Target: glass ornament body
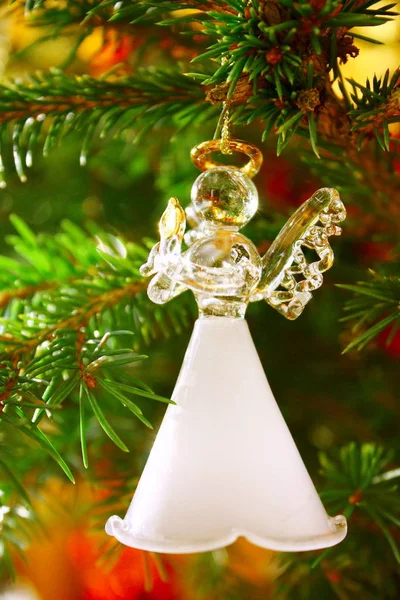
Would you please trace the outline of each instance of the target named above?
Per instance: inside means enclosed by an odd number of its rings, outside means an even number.
[[[204,269],[201,284],[197,273],[197,289],[195,289],[195,277],[193,277],[193,289],[199,309],[200,316],[230,316],[244,317],[249,300],[261,276],[262,270],[261,258],[252,242],[246,237],[235,231],[220,229],[196,241],[187,252],[186,259],[189,264]],[[215,277],[222,274],[223,279],[215,290]]]
[[[265,272],[266,266],[252,242],[238,231],[257,211],[257,192],[251,180],[236,168],[218,167],[202,174],[195,182],[192,193],[192,209],[195,213],[196,229],[186,240],[190,243],[189,249],[182,251],[184,229],[183,214],[175,199],[171,200],[160,226],[160,241],[152,250],[142,273],[154,276],[148,287],[149,298],[161,304],[188,289],[193,291],[199,307],[199,315],[172,398],[176,404],[169,406],[125,519],[114,516],[107,521],[106,531],[128,546],[151,551],[178,553],[207,551],[226,546],[242,535],[258,546],[284,551],[309,550],[331,546],[341,541],[347,533],[346,519],[341,516],[330,518],[325,511],[274,398],[244,319],[246,308],[250,301],[266,298],[271,305],[285,303],[284,314],[290,318],[298,315],[321,280],[320,269],[331,265],[328,241],[315,224],[322,210],[331,235],[335,232],[332,220],[342,206],[333,209],[332,198],[316,197],[313,201],[314,218],[304,209],[300,216],[303,238],[295,237],[296,244],[289,254],[286,240],[291,237],[284,229],[273,260],[271,275]],[[301,251],[302,238],[318,253],[321,259],[312,265],[304,264]],[[306,276],[302,285],[291,279],[293,270]],[[284,266],[281,276],[276,269],[280,260]],[[276,290],[282,284],[286,291]],[[293,312],[287,308],[292,302]]]

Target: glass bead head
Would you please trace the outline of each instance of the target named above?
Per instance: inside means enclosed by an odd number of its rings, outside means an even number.
[[[197,178],[192,188],[191,197],[193,206],[200,219],[217,226],[240,228],[247,224],[256,213],[258,206],[258,194],[255,186],[249,177],[234,167],[219,166],[204,172]]]

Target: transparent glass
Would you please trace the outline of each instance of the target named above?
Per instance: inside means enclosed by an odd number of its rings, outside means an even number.
[[[239,170],[232,167],[217,167],[200,175],[194,183],[191,196],[193,204],[187,209],[188,219],[195,227],[185,234],[185,215],[177,200],[172,198],[160,222],[160,240],[151,251],[149,259],[140,272],[146,276],[154,275],[148,287],[148,295],[155,303],[164,303],[188,289],[195,293],[201,316],[233,316],[244,317],[248,302],[264,300],[288,319],[296,319],[312,297],[312,292],[322,285],[324,272],[333,265],[334,255],[328,237],[341,234],[339,223],[345,219],[346,211],[337,191],[329,188],[321,188],[292,215],[264,256],[260,257],[253,243],[239,232],[240,228],[249,222],[257,210],[258,204],[257,190],[251,180]],[[315,253],[315,261],[308,262],[304,253],[305,247]],[[183,239],[189,247],[186,251],[182,249]]]
[[[217,167],[201,174],[192,188],[192,205],[186,214],[194,229],[187,234],[185,213],[176,199],[172,197],[160,222],[160,240],[154,247],[141,271],[144,276],[153,276],[148,287],[148,296],[161,305],[186,290],[194,292],[199,308],[199,315],[172,398],[177,404],[169,406],[125,520],[115,516],[107,522],[106,531],[124,544],[145,550],[178,553],[205,551],[224,546],[241,536],[260,546],[283,551],[310,550],[334,545],[345,537],[347,529],[345,517],[328,518],[273,396],[244,319],[249,301],[265,300],[289,319],[298,318],[312,294],[322,283],[322,275],[334,262],[328,236],[341,234],[339,224],[345,217],[345,210],[336,190],[320,189],[291,217],[263,258],[252,242],[238,231],[257,211],[257,191],[248,177],[233,167]],[[303,248],[314,251],[316,261],[308,262]]]
[[[193,207],[197,215],[206,221],[223,226],[230,226],[243,227],[255,214],[258,207],[258,192],[252,180],[239,170],[231,167],[220,166],[204,172],[197,178],[192,188],[191,197]]]

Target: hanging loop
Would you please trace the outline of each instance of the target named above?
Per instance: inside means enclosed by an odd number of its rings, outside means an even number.
[[[259,171],[263,161],[263,157],[261,151],[255,145],[238,140],[229,139],[226,142],[231,152],[238,152],[247,156],[250,160],[242,167],[236,167],[250,178],[255,176]],[[202,172],[222,165],[214,161],[209,155],[213,152],[222,151],[222,140],[217,139],[203,142],[195,146],[191,152],[191,158],[193,162]]]

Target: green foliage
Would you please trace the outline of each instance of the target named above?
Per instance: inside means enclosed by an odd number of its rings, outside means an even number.
[[[398,527],[400,523],[400,515],[398,499],[399,488],[396,481],[389,476],[386,470],[393,460],[394,452],[368,444],[358,447],[354,443],[342,448],[336,461],[321,453],[322,474],[332,487],[321,494],[323,499],[328,502],[333,512],[343,510],[345,515],[349,517],[356,508],[365,512],[378,526],[388,541],[398,563],[400,563],[400,550],[390,529],[393,525]]]
[[[132,366],[147,358],[137,350],[158,335],[169,335],[171,331],[180,331],[190,317],[184,305],[164,311],[151,303],[143,292],[145,285],[137,269],[147,255],[146,249],[106,234],[93,225],[91,235],[70,222],[64,222],[60,234],[36,236],[21,219],[13,215],[12,220],[18,234],[7,238],[18,258],[1,257],[1,286],[0,303],[2,311],[0,345],[0,423],[15,433],[20,444],[25,437],[55,460],[72,482],[75,478],[69,466],[41,426],[44,418],[49,421],[66,402],[80,405],[75,417],[79,420],[83,465],[88,468],[87,426],[92,413],[107,436],[123,451],[129,451],[102,406],[104,393],[148,427],[153,427],[133,398],[137,397],[169,403],[168,399],[156,394],[132,372]],[[19,512],[7,511],[7,524],[0,529],[0,543],[5,563],[9,560],[9,545],[14,542],[10,531],[19,525]],[[24,500],[28,500],[26,493],[12,471],[5,458],[0,464],[2,473]],[[115,330],[116,323],[120,323],[127,329]],[[132,339],[136,349],[132,350]]]
[[[28,545],[35,528],[35,519],[32,512],[22,505],[11,507],[2,503],[2,498],[0,495],[0,519],[1,523],[0,536],[0,575],[3,575],[6,571],[13,580],[15,578],[15,574],[13,562],[13,556],[17,553],[20,558],[24,559],[24,552]]]
[[[277,151],[279,156],[297,131],[306,136],[316,157],[327,133],[324,128],[321,136],[319,121],[329,103],[334,103],[341,118],[348,121],[349,131],[357,131],[359,143],[372,137],[385,149],[389,145],[388,124],[396,118],[385,118],[397,76],[374,83],[372,91],[353,81],[354,88],[363,89],[364,101],[358,101],[354,93],[355,110],[347,98],[344,103],[332,91],[331,72],[339,81],[346,98],[338,64],[354,53],[352,28],[381,25],[395,16],[392,3],[381,7],[376,1],[359,2],[332,0],[322,3],[287,1],[266,6],[258,0],[172,2],[157,2],[146,0],[115,2],[107,0],[99,3],[68,1],[60,7],[41,0],[26,2],[26,9],[32,25],[53,27],[50,37],[62,33],[76,35],[76,42],[67,63],[71,62],[79,46],[95,26],[118,22],[128,23],[134,28],[145,26],[178,27],[186,42],[192,33],[203,38],[208,47],[204,53],[203,45],[197,42],[199,55],[194,59],[198,70],[191,80],[180,73],[188,69],[182,64],[178,72],[167,68],[114,77],[108,74],[100,80],[87,76],[68,76],[59,70],[33,75],[26,82],[14,81],[0,87],[0,139],[10,123],[16,169],[22,181],[26,179],[25,169],[32,164],[32,153],[41,135],[45,155],[68,131],[79,130],[82,134],[81,164],[85,164],[90,142],[98,135],[104,138],[134,131],[135,139],[142,138],[154,127],[166,126],[178,130],[189,125],[200,125],[216,113],[206,100],[204,87],[226,86],[226,98],[236,105],[231,117],[232,123],[245,124],[260,121],[264,123],[262,139],[266,139],[273,129],[277,134]],[[172,17],[170,11],[181,8],[198,8],[204,12]],[[362,131],[375,115],[382,112],[383,118],[371,126],[368,137]],[[243,99],[237,100],[239,80],[249,87]],[[203,25],[201,33],[191,25],[196,19]],[[79,23],[79,33],[69,27]],[[332,143],[340,145],[342,140],[336,138]]]
[[[16,554],[25,561],[24,553],[32,537],[41,526],[32,506],[31,500],[24,486],[16,475],[14,465],[16,453],[10,454],[10,449],[5,441],[4,423],[2,423],[2,439],[0,443],[0,475],[1,479],[0,502],[0,576],[7,574],[14,579],[13,558]]]
[[[351,97],[355,108],[350,111],[350,116],[353,122],[352,130],[360,133],[358,140],[358,146],[361,145],[366,136],[375,136],[382,150],[387,151],[390,149],[390,143],[389,124],[399,122],[400,118],[398,112],[399,99],[396,89],[399,81],[400,71],[396,70],[391,76],[388,69],[384,77],[379,79],[374,75],[372,83],[368,80],[365,86],[353,80],[350,80],[353,90]]]
[[[397,597],[395,588],[391,589],[389,579],[392,575],[387,550],[392,551],[399,563],[400,557],[398,545],[395,539],[395,530],[400,524],[400,515],[398,499],[399,488],[397,482],[400,474],[399,470],[388,470],[394,459],[394,453],[372,444],[357,445],[353,443],[343,447],[336,453],[320,453],[321,474],[325,482],[325,491],[320,495],[332,514],[342,513],[347,517],[350,529],[349,538],[340,546],[334,547],[318,553],[318,558],[312,552],[300,562],[289,557],[281,575],[277,582],[277,598],[295,598],[306,600],[311,597],[338,598],[352,599],[354,595],[371,600]],[[380,529],[389,544],[381,549],[389,564],[385,567],[376,565],[376,547],[380,545]],[[378,526],[374,532],[368,531],[371,520]],[[369,543],[363,546],[365,535],[369,535]],[[359,555],[359,561],[354,560],[354,554]]]
[[[330,1],[321,5],[310,2],[297,3],[292,1],[266,5],[258,1],[239,0],[218,3],[214,9],[199,17],[204,27],[203,32],[207,39],[216,41],[207,50],[195,58],[194,63],[210,59],[219,63],[212,76],[204,78],[204,72],[196,74],[204,85],[227,84],[227,99],[235,102],[235,90],[240,78],[244,76],[253,89],[247,104],[240,106],[232,115],[232,122],[248,124],[257,119],[266,123],[262,137],[264,141],[274,127],[277,133],[277,154],[281,153],[299,128],[305,128],[314,152],[319,157],[317,145],[317,123],[320,111],[324,111],[325,94],[331,95],[329,74],[332,69],[335,78],[340,77],[339,61],[347,61],[346,44],[352,41],[352,27],[380,26],[397,14],[392,9],[395,3],[373,9],[377,2],[352,2]],[[197,18],[189,15],[161,21],[161,25],[167,26],[183,24]],[[363,119],[365,115],[361,109],[357,114],[349,113],[348,118]],[[381,127],[374,129],[379,140]],[[145,3],[156,7],[161,3]],[[384,95],[381,99],[382,109],[385,101]]]
[[[253,85],[252,107],[246,111],[246,123],[252,122],[256,118],[266,122],[263,137],[268,136],[273,126],[277,129],[278,137],[277,146],[279,155],[304,120],[308,117],[310,138],[315,148],[316,142],[314,115],[315,109],[323,103],[321,93],[330,70],[338,76],[340,55],[339,45],[344,43],[348,31],[353,27],[380,25],[391,18],[393,4],[383,8],[378,16],[369,8],[377,2],[349,3],[336,1],[323,3],[322,8],[317,8],[311,3],[284,2],[268,9],[256,2],[237,1],[229,4],[235,10],[234,14],[208,13],[214,18],[205,22],[204,33],[219,40],[204,53],[199,55],[196,60],[207,58],[217,58],[222,63],[211,77],[202,82],[211,86],[226,81],[229,85],[227,97],[232,99],[238,79],[244,74]],[[306,100],[307,91],[312,93],[313,99]],[[306,49],[306,60],[302,53]]]
[[[31,1],[15,0],[11,4],[18,9],[24,3],[25,15],[28,23],[44,33],[30,44],[16,53],[13,58],[20,58],[28,55],[31,50],[44,42],[55,39],[61,35],[72,40],[72,47],[66,58],[55,66],[65,69],[71,67],[77,59],[78,52],[83,42],[92,34],[95,29],[103,26],[121,28],[121,33],[128,25],[135,25],[135,33],[143,36],[146,41],[145,55],[149,45],[156,47],[160,40],[159,34],[160,32],[151,28],[158,20],[166,16],[169,10],[180,8],[188,8],[186,3],[159,2],[156,7],[150,6],[145,2],[131,0],[119,2],[106,0],[96,3],[90,1],[68,0],[64,2],[49,2],[45,0]],[[175,38],[174,32],[171,32],[171,39]]]
[[[21,181],[26,181],[26,168],[32,165],[34,152],[40,142],[45,156],[71,132],[80,132],[82,143],[80,165],[86,164],[88,150],[94,139],[120,136],[125,135],[131,143],[133,137],[138,141],[153,129],[164,124],[179,131],[189,126],[196,114],[196,123],[204,123],[215,111],[214,107],[202,102],[202,94],[195,82],[177,71],[161,71],[150,69],[116,80],[96,79],[87,75],[68,76],[58,69],[53,69],[48,73],[38,73],[29,76],[27,81],[4,83],[0,86],[0,139],[5,144],[12,139],[14,163]],[[3,162],[0,157],[0,186],[5,187]]]
[[[345,309],[349,314],[341,320],[345,322],[354,322],[352,332],[355,336],[349,345],[345,348],[344,352],[354,349],[361,350],[366,346],[380,333],[387,328],[391,330],[386,342],[390,344],[400,325],[400,278],[396,276],[388,276],[380,275],[371,271],[371,281],[360,282],[355,285],[338,285],[344,289],[354,293],[354,298],[346,302]]]
[[[27,0],[23,2],[19,0],[12,0],[10,4],[17,6],[24,3],[26,13],[36,26],[54,25],[59,27],[56,31],[60,31],[65,27],[75,24],[80,24],[88,27],[95,26],[105,22],[115,22],[133,24],[140,22],[154,23],[161,15],[165,15],[168,11],[181,8],[196,7],[196,0],[192,2],[173,2],[161,1],[154,6],[155,10],[148,10],[153,7],[154,3],[138,0],[127,0],[117,1],[103,0],[95,4],[89,0],[78,1],[74,0],[67,0],[59,4],[45,0]]]
[[[96,398],[95,388],[102,387],[147,426],[152,426],[131,397],[138,396],[165,402],[169,401],[153,393],[148,386],[126,371],[125,367],[148,357],[131,350],[132,334],[136,339],[135,344],[137,348],[159,333],[167,335],[171,328],[179,331],[187,315],[174,309],[160,320],[160,310],[152,306],[143,293],[145,285],[137,270],[146,255],[145,250],[133,244],[123,244],[121,240],[108,236],[99,231],[92,237],[71,223],[64,223],[62,232],[56,236],[44,235],[36,237],[23,221],[14,216],[12,221],[18,230],[19,236],[10,236],[9,241],[22,260],[1,257],[0,262],[3,293],[0,298],[3,312],[2,319],[1,352],[0,419],[33,439],[51,454],[72,480],[72,473],[51,442],[38,427],[45,414],[51,419],[52,412],[64,402],[78,393],[81,412],[82,447],[86,448],[84,437],[84,412],[91,409],[107,435],[123,450],[128,450],[106,418]],[[117,322],[129,326],[128,330],[115,330],[111,326]]]

